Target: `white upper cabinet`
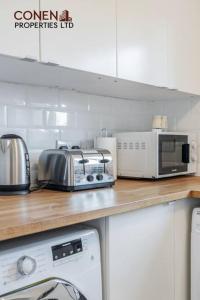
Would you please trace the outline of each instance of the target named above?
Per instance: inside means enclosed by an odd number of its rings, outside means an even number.
[[[117,26],[118,72],[118,76],[122,78],[158,86],[163,86],[181,91],[200,95],[200,60],[199,56],[200,50],[200,20],[199,16],[200,8],[200,0],[195,0],[117,0]]]
[[[68,10],[74,24],[74,28],[60,28],[61,23],[58,22],[58,29],[41,29],[41,60],[45,62],[51,62],[68,67],[107,75],[116,76],[116,21],[115,0],[101,0],[96,1],[92,0],[41,0],[41,10],[46,10],[59,11],[60,15],[64,10]]]
[[[25,58],[39,60],[45,63],[54,63],[62,66],[121,78],[136,82],[149,84],[160,87],[166,87],[188,93],[200,95],[200,19],[199,15],[200,9],[200,0],[84,0],[0,0],[0,53],[21,58]],[[48,25],[50,27],[38,29],[39,19],[20,20],[23,12],[27,12],[27,19],[34,10],[39,15],[39,11],[43,12],[42,26]],[[59,18],[64,11],[68,11],[73,23],[73,28],[68,28],[65,21],[61,22]],[[15,22],[26,24],[29,28],[15,28]],[[14,15],[17,10],[19,20],[15,20]],[[30,22],[35,22],[37,27],[30,27]],[[57,13],[58,20],[54,19]]]
[[[118,76],[122,78],[148,84],[152,84],[158,86],[167,86],[167,47],[166,45],[167,33],[166,12],[167,0],[117,0],[117,33],[118,55]]]
[[[39,7],[39,0],[19,0],[21,1],[13,0],[0,0],[0,54],[9,55],[22,58],[29,58],[39,60],[39,30],[34,28],[30,29],[19,28],[19,27],[15,28],[15,22],[21,22],[14,19],[14,13],[17,11],[25,12],[23,11],[31,11],[35,10],[38,11]],[[21,12],[16,16],[21,19]]]
[[[169,0],[168,17],[168,69],[169,87],[177,89],[182,91],[196,94],[200,95],[200,0]]]

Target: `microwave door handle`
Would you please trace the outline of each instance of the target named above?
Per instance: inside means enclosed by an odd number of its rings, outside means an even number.
[[[187,144],[183,144],[182,147],[182,162],[184,163],[188,163],[186,164],[190,163],[190,144],[186,143]]]

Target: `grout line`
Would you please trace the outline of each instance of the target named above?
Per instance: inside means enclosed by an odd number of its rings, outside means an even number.
[[[4,110],[5,117],[4,115],[5,119],[5,124],[4,128],[8,128],[8,107],[6,103],[5,108],[5,112]]]
[[[41,42],[41,28],[39,28],[39,60],[40,62],[42,57]],[[39,0],[39,12],[41,9],[41,0]]]
[[[115,15],[116,29],[116,33],[115,31],[116,37],[116,75],[117,79],[119,77],[118,62],[118,3],[117,1],[119,0],[115,0]]]
[[[173,228],[172,226],[173,232],[172,230],[173,238],[173,251],[172,266],[173,270],[172,271],[173,280],[172,284],[173,290],[173,299],[175,300],[176,292],[176,235],[175,224],[176,224],[175,220],[176,204],[174,203],[172,207],[173,211]]]

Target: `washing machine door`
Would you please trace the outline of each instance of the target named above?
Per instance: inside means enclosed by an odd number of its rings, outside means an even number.
[[[79,289],[69,282],[61,279],[55,278],[50,278],[35,284],[20,289],[12,292],[5,295],[0,296],[0,300],[89,300],[78,290]]]

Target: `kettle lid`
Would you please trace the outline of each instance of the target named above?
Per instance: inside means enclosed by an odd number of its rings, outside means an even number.
[[[6,134],[2,136],[1,135],[1,139],[21,139],[23,138],[19,136],[14,134]]]

